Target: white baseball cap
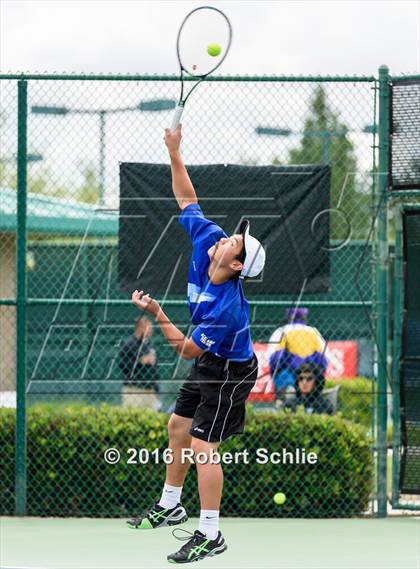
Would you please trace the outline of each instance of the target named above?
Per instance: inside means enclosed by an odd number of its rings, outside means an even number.
[[[265,264],[266,254],[262,244],[254,237],[249,234],[250,221],[245,219],[241,223],[239,229],[239,233],[241,233],[243,237],[244,247],[244,255],[243,268],[240,274],[240,278],[249,277],[254,277],[260,274],[263,269]]]

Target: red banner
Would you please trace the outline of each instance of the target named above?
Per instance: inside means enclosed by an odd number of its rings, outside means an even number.
[[[326,355],[328,362],[326,376],[334,379],[347,378],[354,378],[357,374],[358,355],[357,346],[357,342],[352,340],[344,341],[332,341],[327,343]],[[255,402],[269,402],[275,400],[274,389],[274,384],[269,371],[269,350],[270,344],[258,343],[254,343],[254,350],[258,358],[259,363],[259,367],[257,380],[248,398],[248,401]]]
[[[258,359],[259,364],[258,375],[256,382],[248,398],[248,401],[259,402],[269,402],[275,400],[274,389],[274,383],[271,377],[269,369],[269,353],[268,349],[271,344],[255,343],[253,345],[255,353]]]
[[[332,341],[327,344],[326,356],[328,361],[326,376],[334,379],[347,378],[352,378],[357,375],[358,353],[357,346],[357,342],[352,340],[348,340],[344,341]]]

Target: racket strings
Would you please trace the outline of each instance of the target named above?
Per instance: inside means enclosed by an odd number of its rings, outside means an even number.
[[[222,62],[225,58],[230,47],[232,31],[230,23],[226,16],[220,11],[214,8],[204,7],[192,11],[186,18],[181,26],[178,37],[177,46],[178,55],[181,65],[181,69],[191,76],[199,78],[207,76],[215,70]],[[211,55],[212,51],[209,47],[216,45],[220,48],[220,52],[216,55]]]

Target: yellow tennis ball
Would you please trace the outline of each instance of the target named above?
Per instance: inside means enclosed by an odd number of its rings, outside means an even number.
[[[214,57],[220,55],[222,49],[220,45],[216,43],[210,43],[207,48],[207,52],[210,56]]]
[[[273,499],[275,503],[275,504],[280,505],[284,504],[286,500],[286,497],[284,493],[279,492],[274,495]]]

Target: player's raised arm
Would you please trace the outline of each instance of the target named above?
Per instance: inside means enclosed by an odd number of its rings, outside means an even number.
[[[178,125],[174,132],[169,129],[165,129],[165,143],[168,149],[171,164],[172,180],[172,187],[174,195],[177,200],[179,206],[182,210],[191,203],[198,203],[197,197],[195,191],[184,164],[180,153],[181,131],[181,125]]]

